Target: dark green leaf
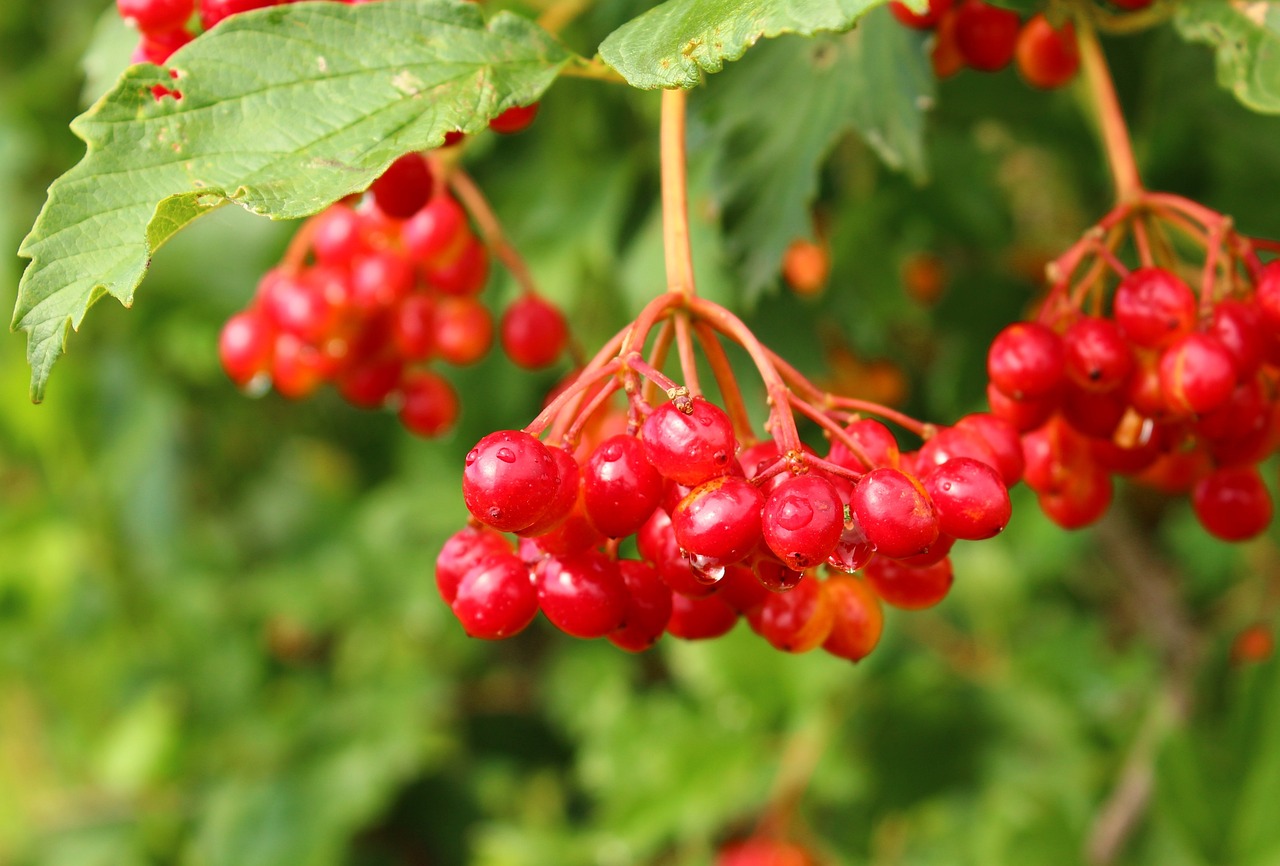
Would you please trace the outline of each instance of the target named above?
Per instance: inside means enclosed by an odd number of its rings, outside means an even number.
[[[73,123],[73,131],[89,145],[83,161],[57,181],[20,253],[32,259],[21,283],[13,326],[28,332],[33,397],[40,399],[52,365],[94,301],[108,293],[128,306],[154,251],[192,219],[228,201],[276,218],[300,218],[365,187],[401,153],[438,146],[449,130],[477,131],[505,108],[533,101],[548,87],[570,55],[545,32],[521,18],[502,12],[486,23],[475,4],[442,0],[404,0],[369,5],[301,4],[237,16],[177,53],[166,70],[148,64],[127,69],[113,91]],[[174,87],[182,98],[152,96],[155,87]]]

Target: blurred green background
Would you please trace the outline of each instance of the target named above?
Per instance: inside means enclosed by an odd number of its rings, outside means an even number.
[[[1233,664],[1229,646],[1244,627],[1271,623],[1280,589],[1276,534],[1235,547],[1207,539],[1184,504],[1129,493],[1097,530],[1068,534],[1050,525],[1020,489],[1011,526],[1000,540],[957,548],[955,592],[934,612],[890,615],[883,646],[857,667],[820,654],[776,654],[744,626],[708,644],[667,640],[641,657],[562,636],[543,622],[500,645],[467,640],[434,592],[433,564],[440,542],[464,520],[458,489],[462,454],[485,431],[526,424],[556,376],[521,373],[500,357],[449,374],[465,397],[462,427],[442,442],[415,440],[390,415],[351,410],[329,392],[303,403],[242,397],[220,374],[216,333],[279,255],[291,229],[227,208],[207,217],[160,252],[134,311],[100,303],[56,369],[44,405],[30,405],[21,337],[0,340],[0,864],[7,866],[191,866],[707,864],[721,841],[749,831],[762,814],[790,815],[789,831],[831,863],[918,866],[1110,863],[1245,866],[1280,863],[1280,664]],[[842,138],[818,176],[822,206],[831,226],[836,272],[822,300],[797,300],[773,287],[748,318],[766,340],[815,375],[842,358],[845,382],[867,383],[850,357],[891,359],[910,385],[910,410],[942,422],[979,406],[984,345],[1035,298],[1037,269],[1107,208],[1108,179],[1074,92],[1034,93],[1009,72],[943,82],[925,130],[927,180],[917,183],[885,168],[856,136]],[[540,120],[522,137],[476,144],[472,166],[548,294],[566,307],[589,347],[617,328],[662,281],[655,217],[655,97],[569,80],[548,94]],[[1280,237],[1280,121],[1251,115],[1215,86],[1211,56],[1164,31],[1108,44],[1148,181],[1233,214],[1244,232]],[[83,152],[65,124],[110,82],[131,47],[107,2],[0,3],[0,236],[15,251],[51,181]],[[695,241],[704,291],[738,304],[743,280],[733,266],[736,196],[760,174],[805,173],[782,156],[754,167],[741,133],[780,122],[750,77],[805,45],[783,40],[717,75],[693,101]],[[939,256],[948,284],[937,304],[913,301],[899,279],[903,262],[926,250]],[[644,2],[599,2],[565,36],[584,52]],[[10,303],[23,262],[9,256],[0,267]],[[501,275],[488,290],[497,304],[513,290]],[[802,150],[804,126],[783,131]]]

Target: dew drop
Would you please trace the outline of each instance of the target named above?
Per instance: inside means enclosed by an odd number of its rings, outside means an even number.
[[[789,531],[797,531],[810,524],[814,516],[811,504],[804,500],[796,498],[788,498],[779,510],[776,520],[779,526]]]
[[[623,450],[620,444],[614,442],[604,444],[600,450],[600,456],[603,461],[608,462],[615,462],[621,459],[623,455]]]
[[[467,455],[465,459],[465,464],[468,466],[472,465],[479,457],[479,453],[478,449],[472,449]]]
[[[514,463],[516,460],[516,454],[512,449],[504,447],[497,450],[496,454],[496,458],[506,463]]]
[[[949,492],[952,488],[952,481],[944,481],[941,486],[943,491]]]
[[[693,575],[697,581],[706,585],[712,585],[717,583],[724,577],[726,570],[725,566],[706,556],[694,554],[681,550],[682,555],[688,560]]]

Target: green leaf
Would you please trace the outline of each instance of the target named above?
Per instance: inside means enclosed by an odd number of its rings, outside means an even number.
[[[918,35],[900,26],[887,14],[869,15],[855,32],[810,40],[783,39],[764,47],[725,76],[699,106],[699,116],[711,126],[709,149],[715,166],[713,187],[724,216],[727,252],[738,270],[746,300],[751,301],[776,282],[785,248],[795,238],[813,236],[811,207],[818,194],[819,170],[842,135],[854,129],[888,165],[921,180],[926,174],[923,139],[925,109],[933,102],[934,80]]]
[[[1188,40],[1208,43],[1216,48],[1217,77],[1220,85],[1229,90],[1247,107],[1260,113],[1280,113],[1280,2],[1265,0],[1198,0],[1179,4],[1175,19],[1179,33]]]
[[[51,187],[48,201],[19,252],[32,260],[21,282],[13,327],[27,332],[33,399],[41,399],[50,368],[94,301],[108,293],[128,306],[155,250],[191,220],[229,201],[274,218],[301,218],[365,187],[402,153],[438,146],[449,130],[477,131],[504,109],[536,100],[572,56],[536,25],[505,12],[486,22],[476,4],[451,0],[400,0],[373,4],[304,3],[237,15],[175,54],[166,69],[144,64],[127,69],[113,90],[71,125],[88,146],[86,157]],[[154,87],[176,88],[182,98],[152,96]]]
[[[761,38],[772,38],[785,34],[811,35],[826,31],[838,32],[850,29],[863,14],[887,0],[669,0],[612,32],[599,47],[601,57],[633,86],[642,89],[693,87],[700,82],[702,74],[719,72],[726,61],[737,60]]]

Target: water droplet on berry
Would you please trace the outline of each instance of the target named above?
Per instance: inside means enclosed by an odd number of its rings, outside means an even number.
[[[724,577],[726,570],[725,565],[717,564],[710,558],[702,555],[692,554],[682,550],[681,554],[688,560],[692,572],[696,580],[703,584],[710,585],[717,583]]]
[[[606,462],[615,462],[623,457],[623,450],[621,445],[616,442],[607,442],[599,448],[600,459]]]
[[[496,458],[506,463],[514,463],[516,460],[516,455],[513,450],[504,447],[497,450],[496,453]]]
[[[495,506],[488,508],[487,515],[488,515],[490,524],[496,523],[501,521],[503,513],[500,507]]]
[[[479,457],[479,453],[478,449],[472,449],[467,455],[465,459],[465,464],[468,466],[472,465]]]
[[[795,498],[788,498],[777,514],[777,523],[784,529],[791,531],[797,531],[810,524],[814,515],[811,504],[801,499]]]
[[[716,451],[713,455],[713,460],[718,465],[726,465],[729,460],[729,456],[727,452],[723,451]]]

